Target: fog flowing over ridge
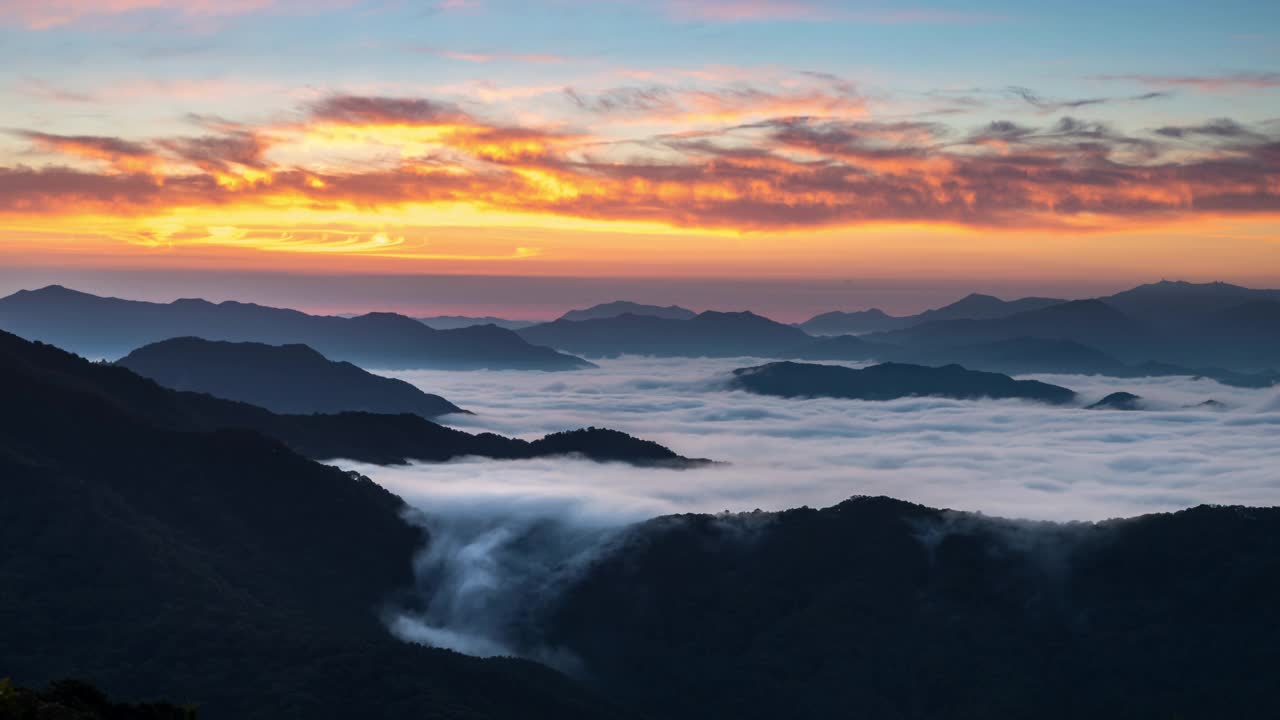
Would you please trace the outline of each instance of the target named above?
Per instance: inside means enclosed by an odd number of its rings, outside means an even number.
[[[1077,390],[1079,403],[1066,407],[1023,401],[910,398],[885,402],[776,398],[728,390],[729,370],[757,363],[759,359],[691,360],[626,357],[564,379],[524,372],[400,372],[391,374],[455,399],[477,413],[451,420],[461,428],[528,436],[595,423],[650,437],[685,455],[714,458],[726,464],[681,471],[592,463],[571,458],[502,461],[468,460],[385,468],[338,461],[341,466],[360,471],[407,500],[435,539],[416,561],[422,596],[413,606],[397,608],[387,619],[398,637],[480,655],[522,654],[572,671],[574,658],[518,635],[521,616],[599,552],[628,524],[665,514],[829,506],[854,495],[887,495],[931,506],[1037,520],[1098,520],[1212,504],[1274,505],[1280,503],[1280,453],[1271,441],[1280,423],[1280,389],[1246,390],[1188,377],[1125,379],[1070,375],[1027,376]],[[1132,412],[1083,409],[1108,394],[1122,389],[1143,397],[1143,410]],[[1221,406],[1195,407],[1212,398]]]

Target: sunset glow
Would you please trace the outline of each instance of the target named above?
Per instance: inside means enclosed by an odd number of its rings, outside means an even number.
[[[1027,7],[887,9],[863,2],[553,3],[618,43],[570,33],[524,3],[442,3],[424,13],[384,2],[95,2],[0,2],[4,60],[0,77],[0,259],[9,266],[150,267],[339,272],[794,277],[940,276],[1147,279],[1156,275],[1272,281],[1280,277],[1280,80],[1273,45],[1251,33],[1278,25],[1276,11],[1255,5],[1152,47],[1128,47],[1118,34],[1109,52],[1078,58],[1053,37],[1080,31],[1081,20]],[[1098,5],[1090,23],[1132,21],[1128,11]],[[998,37],[1010,62],[983,63],[980,48]],[[321,50],[310,42],[340,27],[349,41]],[[1163,22],[1187,23],[1199,10],[1177,3]]]

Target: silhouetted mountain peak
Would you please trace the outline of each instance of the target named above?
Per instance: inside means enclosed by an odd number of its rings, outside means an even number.
[[[730,322],[778,324],[776,322],[766,317],[747,310],[741,311],[705,311],[695,316],[692,320],[705,323]]]
[[[31,290],[25,289],[19,290],[2,300],[7,300],[31,302],[37,301],[58,302],[99,299],[97,296],[69,288],[59,284],[55,284]],[[113,300],[116,298],[103,298]]]
[[[660,306],[620,300],[595,305],[584,309],[570,310],[557,319],[575,321],[616,317],[626,314],[655,317],[670,319],[690,319],[696,314],[692,311],[676,305]]]
[[[1142,400],[1140,396],[1128,392],[1120,391],[1109,394],[1097,402],[1087,407],[1087,409],[1102,409],[1123,410],[1128,411],[1140,409],[1140,405]]]
[[[1001,298],[991,295],[973,292],[967,295],[961,299],[944,307],[962,307],[966,305],[981,304],[985,305],[1004,302]]]

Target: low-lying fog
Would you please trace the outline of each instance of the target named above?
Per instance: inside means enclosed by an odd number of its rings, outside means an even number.
[[[1022,401],[962,401],[920,397],[887,402],[776,398],[723,389],[729,369],[764,362],[751,359],[699,360],[633,358],[600,361],[600,369],[564,373],[514,372],[389,372],[477,413],[448,420],[455,427],[535,438],[549,432],[593,425],[609,427],[663,443],[682,455],[726,461],[728,465],[676,472],[565,459],[507,462],[471,460],[404,468],[356,467],[423,508],[483,501],[568,505],[588,514],[634,519],[675,512],[766,509],[830,505],[855,494],[882,494],[934,506],[1037,519],[1097,519],[1176,509],[1203,503],[1280,504],[1280,390],[1241,389],[1186,377],[1130,379],[1049,375],[1028,376],[1077,390],[1086,405],[1120,389],[1145,397],[1150,409],[1132,412],[1052,406]],[[1221,409],[1189,408],[1210,398],[1226,405]]]
[[[1078,407],[1061,407],[1021,401],[959,401],[921,397],[888,402],[774,398],[725,389],[729,370],[761,361],[627,358],[601,361],[599,369],[557,374],[534,372],[389,372],[477,413],[449,419],[456,427],[534,438],[550,432],[593,425],[614,428],[663,443],[682,455],[725,461],[726,465],[679,471],[563,459],[512,461],[475,460],[392,468],[337,461],[367,475],[415,505],[434,540],[416,561],[423,608],[391,614],[387,621],[399,637],[479,655],[518,654],[561,664],[554,650],[510,645],[507,631],[514,609],[558,586],[560,578],[599,551],[612,531],[630,522],[668,513],[765,510],[828,506],[856,494],[885,495],[933,506],[1033,519],[1091,520],[1179,509],[1203,503],[1280,505],[1280,390],[1245,390],[1187,377],[1127,379],[1080,376],[1034,376],[1081,393]],[[1085,410],[1084,406],[1118,389],[1141,395],[1149,409],[1139,411]],[[1224,404],[1218,409],[1190,407],[1210,399]]]

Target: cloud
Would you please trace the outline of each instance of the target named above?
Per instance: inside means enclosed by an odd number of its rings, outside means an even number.
[[[1043,113],[1048,114],[1085,107],[1121,102],[1138,102],[1165,98],[1169,97],[1169,93],[1157,91],[1121,98],[1107,97],[1101,97],[1070,99],[1047,99],[1029,88],[1017,86],[1010,86],[1007,91]]]
[[[866,115],[867,101],[850,81],[824,73],[800,73],[801,82],[791,82],[786,87],[766,89],[743,81],[713,88],[682,87],[657,84],[611,88],[589,95],[570,88],[565,88],[565,95],[577,109],[619,120],[641,120],[683,125],[712,123],[732,124],[778,116],[831,116],[854,117]]]
[[[355,0],[257,0],[0,0],[0,23],[17,24],[33,30],[47,30],[117,16],[146,12],[160,12],[170,14],[186,21],[228,17],[266,11],[291,12],[306,10],[328,9],[352,4]]]
[[[504,463],[475,460],[405,469],[361,469],[425,509],[438,501],[460,506],[481,497],[498,503],[515,497],[573,504],[576,512],[605,522],[672,512],[767,509],[831,504],[853,494],[886,494],[936,506],[1039,519],[1094,519],[1174,508],[1158,498],[1177,491],[1197,502],[1268,504],[1280,502],[1280,488],[1270,467],[1275,452],[1264,439],[1280,401],[1280,392],[1227,387],[1208,380],[1177,377],[1119,379],[1089,376],[1034,376],[1079,391],[1079,407],[1064,408],[1014,401],[958,401],[934,398],[909,398],[888,402],[771,398],[724,389],[728,369],[760,361],[751,359],[697,360],[632,358],[601,362],[602,367],[553,381],[520,372],[405,372],[393,374],[477,410],[476,415],[458,419],[459,426],[532,437],[585,424],[607,425],[662,442],[685,455],[727,460],[732,464],[677,473],[612,465],[593,466],[566,459]],[[1139,412],[1088,411],[1081,408],[1118,389],[1141,395],[1151,409]],[[1067,489],[1050,500],[1025,484],[1038,482]],[[1211,397],[1225,404],[1224,411],[1191,407]]]
[[[982,13],[970,13],[927,8],[908,8],[873,10],[852,9],[843,3],[830,1],[772,0],[666,0],[665,7],[667,13],[676,19],[717,22],[760,22],[781,21],[804,22],[840,21],[879,24],[966,24],[1002,20],[1004,16]]]
[[[1280,72],[1256,72],[1239,72],[1215,75],[1153,75],[1149,74],[1105,75],[1095,76],[1098,80],[1128,82],[1160,88],[1190,88],[1208,92],[1219,92],[1266,89],[1280,87]]]
[[[1037,520],[1095,520],[1177,509],[1202,503],[1269,505],[1280,503],[1273,434],[1280,421],[1280,391],[1233,388],[1185,377],[1123,379],[1077,376],[1036,376],[1080,391],[1080,406],[1067,408],[1015,401],[963,401],[913,397],[889,402],[773,398],[726,390],[723,380],[730,368],[757,363],[756,359],[692,360],[627,357],[555,381],[523,372],[405,372],[393,374],[464,404],[478,413],[458,420],[462,427],[528,436],[590,424],[607,425],[662,442],[684,454],[728,460],[731,464],[679,472],[548,458],[529,461],[460,460],[452,463],[392,468],[337,463],[358,470],[408,500],[434,539],[416,561],[419,596],[387,617],[398,637],[477,654],[522,654],[573,671],[573,657],[523,632],[520,623],[591,561],[623,540],[626,525],[663,514],[829,506],[855,494],[886,495],[938,507]],[[1150,410],[1131,412],[1090,411],[1082,407],[1117,389],[1146,397]],[[1212,396],[1226,405],[1221,411],[1190,407]]]
[[[78,136],[57,135],[27,130],[19,130],[12,133],[29,141],[35,146],[46,151],[76,157],[102,161],[117,170],[124,172],[139,172],[151,170],[158,161],[153,150],[144,144],[114,137],[76,135]]]
[[[918,120],[876,121],[858,117],[859,97],[851,85],[825,76],[808,76],[803,84],[768,91],[746,85],[709,90],[634,88],[570,98],[592,113],[637,117],[674,112],[721,119],[702,129],[605,142],[584,131],[559,125],[494,121],[459,105],[428,98],[332,94],[304,105],[291,118],[258,125],[202,120],[203,137],[139,139],[53,135],[29,130],[15,131],[42,152],[64,155],[67,164],[0,169],[0,210],[16,213],[100,213],[126,215],[180,208],[345,208],[367,213],[448,203],[491,211],[613,222],[642,222],[685,228],[749,231],[848,226],[872,222],[939,223],[972,227],[1088,231],[1137,223],[1168,222],[1206,214],[1272,214],[1280,212],[1280,136],[1269,126],[1248,127],[1226,119],[1129,135],[1102,123],[1063,117],[1045,126],[998,121],[974,130]],[[823,116],[796,115],[802,109],[826,112]],[[72,160],[99,162],[94,170]]]
[[[470,122],[470,116],[452,104],[420,98],[399,98],[341,95],[333,95],[308,105],[309,114],[313,119],[353,125],[429,125]]]

